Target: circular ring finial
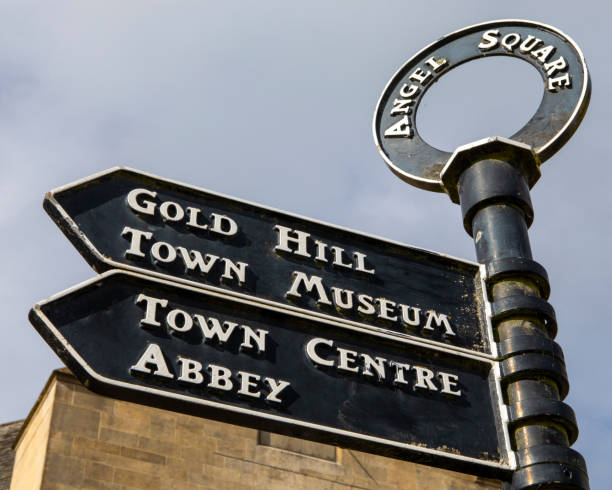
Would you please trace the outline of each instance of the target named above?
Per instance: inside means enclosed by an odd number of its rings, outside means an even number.
[[[509,139],[530,146],[541,164],[565,144],[579,125],[587,109],[590,95],[590,81],[585,61],[580,49],[570,38],[555,28],[535,22],[522,20],[496,20],[468,27],[447,35],[419,52],[403,65],[386,86],[376,107],[373,124],[374,139],[385,161],[395,174],[412,185],[432,191],[444,192],[440,174],[452,154],[433,147],[422,139],[416,127],[416,116],[419,105],[428,88],[439,78],[452,69],[468,61],[489,56],[505,55],[520,58],[532,64],[542,76],[544,83],[544,95],[535,115]]]

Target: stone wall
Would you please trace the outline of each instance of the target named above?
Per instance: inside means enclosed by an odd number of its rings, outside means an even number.
[[[84,488],[99,489],[139,488],[148,490],[161,489],[284,489],[422,489],[500,489],[500,482],[461,474],[365,453],[307,441],[107,398],[88,391],[69,373],[64,370],[54,372],[18,439],[11,490],[39,488],[52,489]]]
[[[0,490],[7,490],[10,486],[11,476],[13,468],[14,458],[14,452],[12,446],[23,424],[23,420],[0,425]]]

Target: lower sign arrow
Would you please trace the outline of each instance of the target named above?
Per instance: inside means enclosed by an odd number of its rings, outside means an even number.
[[[494,361],[323,319],[293,313],[274,307],[131,273],[113,270],[35,305],[30,314],[31,322],[63,361],[87,387],[101,394],[169,409],[384,454],[421,461],[488,476],[505,476],[513,469],[514,461],[508,437]]]

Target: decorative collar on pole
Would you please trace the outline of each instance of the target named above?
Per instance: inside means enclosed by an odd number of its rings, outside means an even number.
[[[444,190],[455,204],[460,204],[458,182],[463,171],[469,166],[479,161],[487,159],[500,160],[508,162],[519,167],[520,172],[526,179],[529,188],[533,187],[541,175],[536,155],[531,146],[498,136],[484,139],[458,147],[452,155],[440,173],[440,177]]]

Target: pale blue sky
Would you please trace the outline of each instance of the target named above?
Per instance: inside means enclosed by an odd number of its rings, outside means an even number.
[[[403,183],[386,168],[372,141],[371,120],[375,104],[390,76],[414,53],[444,34],[468,25],[498,18],[524,18],[550,24],[569,34],[583,48],[593,79],[592,106],[572,141],[543,166],[543,176],[532,193],[536,216],[531,232],[533,256],[549,270],[559,325],[558,341],[565,350],[571,389],[567,402],[576,410],[581,432],[576,448],[587,457],[593,488],[604,488],[612,477],[608,456],[612,451],[612,392],[605,383],[611,378],[609,313],[610,233],[609,140],[611,62],[607,35],[612,11],[606,2],[514,2],[510,6],[488,1],[440,2],[273,1],[243,2],[162,1],[44,2],[0,0],[0,225],[2,268],[0,299],[4,314],[0,332],[0,423],[26,417],[50,372],[61,363],[26,320],[32,304],[90,277],[94,274],[42,210],[44,192],[109,167],[122,164],[233,196],[455,256],[474,259],[473,243],[462,228],[459,209],[444,195],[426,193]],[[424,135],[447,149],[492,134],[510,135],[535,111],[542,90],[534,70],[513,60],[485,60],[452,72],[428,94],[419,117]]]

